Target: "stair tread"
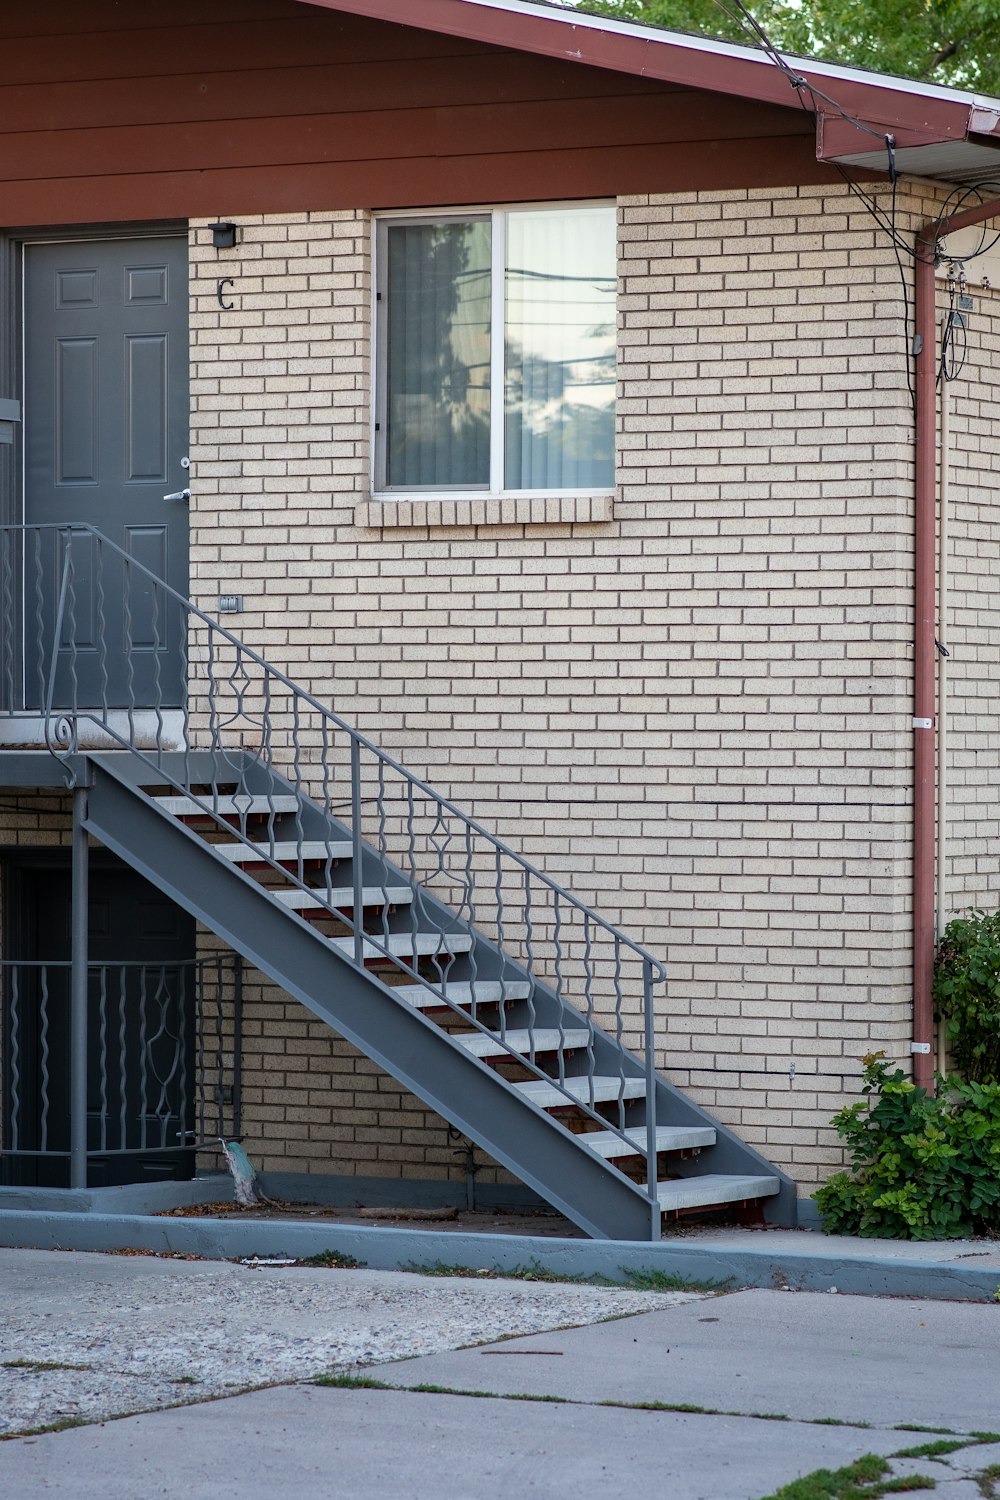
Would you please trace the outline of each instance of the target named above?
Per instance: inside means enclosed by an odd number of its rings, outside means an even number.
[[[597,1131],[579,1135],[578,1140],[589,1149],[606,1159],[617,1159],[633,1155],[645,1155],[647,1141],[646,1126],[642,1125],[624,1130],[625,1142],[620,1133],[613,1131]],[[711,1126],[657,1126],[656,1131],[656,1148],[658,1152],[701,1148],[715,1145],[717,1131]],[[628,1142],[633,1143],[634,1149],[630,1150]]]
[[[454,954],[467,952],[472,948],[473,940],[470,934],[461,932],[445,933],[426,931],[415,933],[392,933],[386,938],[377,935],[366,935],[362,958],[369,959],[383,957],[382,948],[386,949],[392,955],[400,956],[407,955],[432,956],[436,954]],[[331,939],[332,945],[353,959],[354,953],[354,936]],[[381,945],[376,948],[371,936]]]
[[[632,1077],[622,1080],[616,1077],[594,1076],[591,1080],[584,1075],[565,1078],[562,1090],[555,1081],[549,1083],[541,1079],[518,1083],[512,1085],[526,1097],[543,1108],[568,1105],[566,1092],[584,1104],[590,1104],[592,1083],[594,1103],[603,1103],[644,1097],[646,1090],[645,1079]]]
[[[208,816],[206,808],[225,816],[257,816],[278,815],[295,812],[299,806],[297,798],[290,795],[252,795],[246,794],[220,795],[217,799],[208,794],[201,800],[207,805],[203,808],[194,798],[178,795],[158,796],[153,799],[160,807],[178,817],[193,816]]]
[[[529,1055],[533,1044],[536,1053],[585,1048],[592,1035],[586,1028],[564,1028],[561,1033],[557,1027],[530,1030],[509,1028],[506,1032],[456,1034],[454,1039],[475,1056],[504,1056],[509,1048],[525,1056]]]
[[[757,1176],[739,1175],[708,1174],[657,1183],[658,1200],[662,1211],[668,1211],[742,1201],[776,1195],[780,1190],[780,1181],[776,1176],[762,1175]]]
[[[306,910],[331,906],[339,910],[353,908],[355,896],[353,888],[345,886],[322,891],[311,892],[297,889],[287,890],[273,890],[272,894],[284,905],[297,909]],[[413,890],[407,886],[364,886],[362,892],[362,901],[365,906],[386,905],[404,905],[413,901]]]
[[[443,985],[438,988],[453,1005],[464,1006],[498,1004],[501,1000],[512,1001],[527,999],[532,988],[529,981],[509,981],[489,980],[472,982],[451,982]],[[393,996],[418,1009],[441,1007],[444,1003],[440,994],[426,985],[416,984],[393,986]]]
[[[300,844],[293,841],[275,842],[273,846],[267,841],[261,841],[255,847],[239,843],[221,843],[214,846],[216,853],[236,863],[250,863],[260,860],[278,863],[297,863],[300,859],[306,862],[346,859],[351,857],[352,849],[350,840],[338,841],[304,841]]]

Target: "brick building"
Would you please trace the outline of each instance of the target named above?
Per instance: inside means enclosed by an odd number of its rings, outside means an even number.
[[[997,436],[990,416],[1000,325],[987,241],[942,241],[933,336],[913,355],[915,263],[936,258],[921,229],[957,207],[956,183],[984,183],[959,205],[989,200],[1000,107],[945,90],[794,60],[796,86],[760,52],[578,15],[531,0],[214,0],[196,7],[150,4],[126,24],[113,5],[49,6],[43,23],[3,7],[0,88],[19,103],[3,183],[10,326],[29,330],[0,348],[0,387],[12,425],[2,495],[13,528],[89,522],[189,596],[277,668],[666,966],[655,1000],[655,1065],[685,1098],[729,1128],[807,1195],[842,1158],[829,1117],[854,1092],[866,1050],[927,1066],[927,852],[933,901],[934,790],[913,759],[934,636],[950,649],[937,899],[942,912],[995,901],[997,628],[991,593]],[[447,1119],[475,1140],[478,1191],[535,1180],[433,1092],[377,1062],[251,962],[242,977],[241,1134],[254,1161],[274,1171],[463,1185],[469,1160]],[[184,316],[189,394],[162,394],[180,334],[142,323],[125,329],[132,381],[165,417],[126,419],[127,480],[190,494],[189,539],[164,539],[163,521],[103,511],[98,377],[82,305],[122,279],[156,307],[160,237],[187,250]],[[6,848],[6,1160],[35,1182],[11,1138],[12,970],[69,955],[70,896],[54,947],[39,916],[72,835],[63,739],[34,786],[31,751],[8,750],[0,841]],[[36,564],[45,609],[30,610],[33,545],[7,553],[6,744],[39,744],[47,701],[69,719],[70,747],[205,744],[216,710],[192,672],[184,727],[108,728],[115,692],[87,719],[89,688],[45,677],[58,565]],[[926,611],[927,481],[942,427],[948,444],[947,614]],[[112,838],[106,844],[189,911],[192,957],[229,953],[233,931]],[[316,743],[285,728],[296,784],[333,806]],[[639,1012],[597,1000],[597,1018],[642,1050]],[[951,364],[939,422],[934,415],[939,329],[950,308]],[[187,402],[190,469],[170,450],[172,402]],[[106,34],[117,37],[114,86],[99,83]],[[63,352],[33,369],[31,327]],[[235,743],[258,749],[259,693]],[[44,477],[46,442],[64,469]],[[233,1046],[230,989],[221,1030]]]

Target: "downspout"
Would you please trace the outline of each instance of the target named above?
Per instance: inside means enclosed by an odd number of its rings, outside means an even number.
[[[935,944],[935,852],[937,809],[935,769],[936,504],[937,500],[937,398],[938,352],[935,265],[938,241],[951,232],[1000,216],[1000,200],[993,200],[943,219],[930,221],[917,232],[915,243],[915,397],[914,674],[913,715],[914,755],[913,922],[913,1072],[916,1085],[931,1089],[934,1074],[932,981]]]
[[[947,892],[946,887],[948,820],[948,679],[949,539],[950,421],[951,405],[949,383],[943,376],[940,383],[940,442],[938,521],[938,583],[937,636],[939,656],[937,663],[937,826],[936,849],[936,940],[940,942],[947,920]],[[945,1028],[938,1027],[936,1068],[941,1075],[946,1072]]]

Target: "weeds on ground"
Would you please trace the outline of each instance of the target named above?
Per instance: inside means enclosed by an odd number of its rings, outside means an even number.
[[[995,1433],[971,1433],[964,1436],[940,1440],[906,1449],[899,1450],[892,1456],[913,1458],[926,1457],[937,1457],[963,1449],[993,1443],[1000,1440]]]
[[[974,1476],[984,1500],[996,1500],[1000,1493],[1000,1464],[994,1464],[983,1470]]]
[[[94,1367],[89,1364],[79,1364],[56,1361],[43,1361],[23,1358],[1,1361],[0,1367],[8,1369],[22,1369],[36,1372],[49,1371],[92,1371]]]
[[[890,1479],[890,1465],[884,1458],[871,1454],[865,1455],[846,1467],[832,1471],[823,1468],[793,1481],[763,1500],[878,1500],[885,1495],[935,1489],[937,1481],[930,1476],[916,1475]]]
[[[550,1269],[536,1260],[509,1268],[495,1266],[482,1268],[439,1261],[425,1263],[409,1262],[400,1268],[411,1273],[433,1277],[515,1280],[536,1283],[564,1284],[654,1292],[723,1292],[731,1289],[733,1281],[697,1281],[651,1269],[620,1268],[620,1280],[597,1274],[589,1276]]]
[[[88,1419],[79,1417],[67,1417],[49,1423],[27,1428],[20,1429],[14,1432],[0,1434],[0,1442],[26,1437],[33,1437],[88,1425]],[[92,1421],[103,1421],[108,1419],[100,1418]]]
[[[361,1269],[366,1267],[367,1263],[347,1254],[332,1249],[328,1249],[311,1256],[297,1258],[296,1264],[300,1266],[346,1269]]]
[[[658,1292],[686,1291],[693,1292],[724,1292],[733,1289],[733,1279],[717,1280],[695,1280],[650,1269],[641,1270],[621,1267],[622,1284],[631,1290]],[[606,1280],[603,1284],[612,1285]]]
[[[503,1279],[549,1283],[594,1284],[590,1279],[569,1273],[553,1272],[536,1261],[510,1268],[492,1267],[473,1267],[468,1265],[447,1263],[439,1261],[423,1263],[412,1262],[404,1264],[401,1269],[410,1273],[432,1277],[452,1277],[470,1279]]]
[[[318,1375],[311,1383],[317,1386],[338,1388],[391,1390],[399,1388],[372,1377],[347,1373],[331,1373]]]

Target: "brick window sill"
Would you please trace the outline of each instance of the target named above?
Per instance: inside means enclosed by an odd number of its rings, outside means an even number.
[[[614,495],[610,494],[573,496],[575,495],[432,498],[423,499],[384,497],[368,499],[358,506],[354,516],[357,525],[371,529],[539,524],[550,525],[607,523],[613,519]]]

